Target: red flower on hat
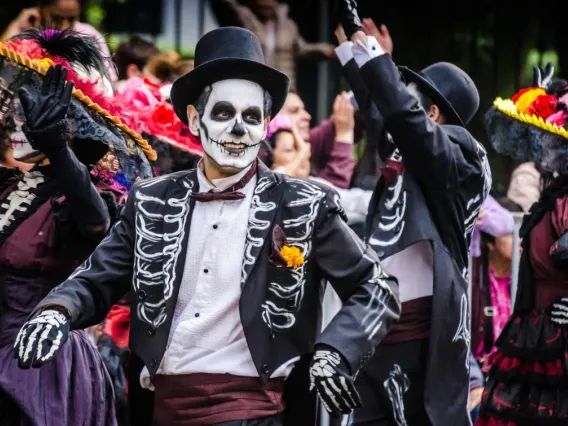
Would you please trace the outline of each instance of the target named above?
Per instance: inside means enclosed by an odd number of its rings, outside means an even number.
[[[557,107],[558,103],[558,98],[553,95],[540,95],[532,102],[529,108],[529,114],[534,115],[546,119],[551,115],[556,112]]]
[[[160,102],[151,110],[148,122],[148,130],[153,134],[159,134],[164,131],[168,132],[179,132],[182,124],[183,124],[176,115],[172,106],[165,102]]]

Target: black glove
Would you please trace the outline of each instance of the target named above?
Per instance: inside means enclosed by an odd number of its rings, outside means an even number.
[[[65,118],[72,96],[73,82],[66,82],[67,69],[63,69],[58,63],[55,67],[50,67],[44,79],[39,94],[35,89],[32,94],[28,89],[22,87],[18,92],[25,118],[25,122],[22,128],[32,146],[49,157],[59,150],[65,147],[71,137],[68,124]]]
[[[92,184],[89,172],[85,166],[76,157],[66,143],[74,138],[69,129],[68,121],[65,117],[72,98],[73,82],[66,82],[67,71],[58,64],[54,67],[50,67],[43,82],[40,93],[36,92],[32,95],[25,87],[18,91],[25,117],[25,122],[22,128],[31,145],[46,155],[50,161],[53,172],[58,181],[61,190],[66,197],[74,218],[82,228],[102,225],[103,235],[110,222],[109,214],[106,205]]]
[[[348,39],[351,39],[351,36],[358,31],[362,31],[363,30],[361,21],[358,15],[357,8],[357,4],[355,0],[339,0],[338,4],[339,10],[339,14],[342,26],[346,35]]]
[[[68,339],[70,330],[69,316],[64,309],[51,308],[41,312],[36,316],[24,324],[17,337],[14,347],[14,358],[18,359],[18,364],[20,368],[25,369],[32,367],[36,368],[41,366],[55,357],[62,346]]]
[[[354,378],[348,373],[349,369],[339,353],[332,348],[325,345],[318,345],[313,356],[310,368],[310,391],[316,389],[326,410],[334,417],[338,417],[342,414],[348,414],[354,409],[362,406],[360,397],[354,386]]]
[[[549,62],[543,70],[540,66],[535,66],[533,70],[533,87],[538,87],[542,88],[547,89],[551,83],[554,73],[554,66],[552,62]]]

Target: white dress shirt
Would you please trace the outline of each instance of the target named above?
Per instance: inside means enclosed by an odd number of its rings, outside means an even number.
[[[429,241],[421,241],[387,258],[381,259],[381,265],[387,273],[397,277],[399,284],[399,292],[401,303],[424,297],[433,295],[433,251]],[[385,52],[375,38],[371,36],[366,36],[366,43],[346,41],[335,49],[342,66],[354,58],[360,68],[373,58],[385,54]]]
[[[157,374],[174,375],[197,373],[207,373],[228,374],[251,377],[258,377],[246,340],[240,318],[239,307],[241,292],[241,272],[248,226],[249,212],[257,179],[255,175],[242,190],[246,197],[240,200],[218,200],[207,202],[196,201],[192,216],[184,271],[175,310],[167,348]],[[222,191],[238,182],[246,174],[250,167],[233,176],[209,182],[201,169],[201,163],[198,172],[199,192]],[[296,360],[290,360],[273,373],[271,377],[287,377]],[[153,389],[148,371],[145,367],[141,374],[142,387]]]

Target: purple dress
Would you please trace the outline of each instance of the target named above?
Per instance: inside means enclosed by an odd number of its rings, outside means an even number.
[[[48,293],[52,288],[62,282],[89,254],[99,242],[83,237],[75,227],[63,197],[58,196],[54,180],[46,174],[45,168],[7,177],[5,171],[0,187],[0,424],[20,426],[61,426],[65,425],[98,426],[116,425],[113,390],[109,375],[96,348],[89,340],[83,331],[73,331],[56,358],[40,368],[25,370],[19,368],[13,353],[13,346],[18,332],[34,308]]]

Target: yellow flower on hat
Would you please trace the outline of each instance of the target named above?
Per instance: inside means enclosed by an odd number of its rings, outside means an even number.
[[[286,262],[288,268],[296,269],[304,264],[304,259],[303,255],[301,251],[298,247],[285,245],[280,249],[280,253],[282,257]]]
[[[517,100],[516,98],[516,103],[517,111],[521,113],[528,113],[530,106],[537,97],[542,95],[546,95],[545,89],[541,88],[533,88],[535,89],[526,90]]]

